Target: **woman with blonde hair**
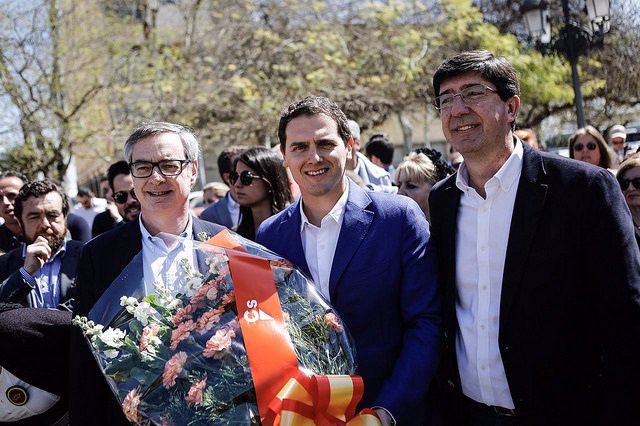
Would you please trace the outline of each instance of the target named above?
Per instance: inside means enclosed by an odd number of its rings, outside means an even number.
[[[439,179],[437,168],[433,161],[426,154],[413,152],[407,155],[397,167],[395,177],[399,188],[398,194],[410,197],[416,202],[424,213],[428,220],[430,219],[428,198],[432,187]]]

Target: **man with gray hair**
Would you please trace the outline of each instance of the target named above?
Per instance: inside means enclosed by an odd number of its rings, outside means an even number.
[[[355,154],[347,162],[347,170],[351,170],[361,178],[368,189],[373,191],[395,193],[398,189],[392,185],[392,178],[388,172],[382,168],[372,163],[364,154],[360,153],[361,135],[360,128],[357,122],[353,120],[348,120],[349,129],[353,138],[353,151]]]
[[[163,280],[180,273],[176,268],[181,261],[187,261],[193,266],[195,262],[189,251],[184,249],[186,241],[199,238],[204,234],[212,236],[225,228],[218,225],[202,221],[190,214],[188,196],[197,178],[199,146],[195,136],[191,130],[180,125],[162,122],[143,123],[125,142],[125,156],[133,178],[133,193],[140,204],[140,214],[138,218],[110,232],[101,235],[87,243],[83,252],[77,277],[77,296],[74,314],[87,316],[94,305],[107,302],[100,297],[135,257],[139,263],[138,270],[132,271],[142,276],[140,283],[128,296],[140,298],[152,292],[154,282]],[[128,425],[120,407],[103,377],[79,331],[75,331],[72,340],[71,362],[74,367],[71,376],[70,416],[72,424],[85,425]],[[171,235],[184,237],[185,241],[168,239]],[[168,258],[176,260],[172,262],[164,262]]]

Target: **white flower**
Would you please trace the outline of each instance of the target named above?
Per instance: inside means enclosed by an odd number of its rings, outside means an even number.
[[[149,302],[144,301],[138,304],[135,308],[133,312],[135,319],[141,322],[143,326],[148,325],[149,318],[158,312],[148,303]]]
[[[110,350],[106,350],[103,352],[106,357],[110,359],[116,358],[118,356],[119,352],[118,350],[114,349],[108,349]]]
[[[125,336],[125,332],[119,329],[109,328],[97,336],[103,343],[110,347],[114,348],[118,348],[122,346],[123,342],[122,340]]]

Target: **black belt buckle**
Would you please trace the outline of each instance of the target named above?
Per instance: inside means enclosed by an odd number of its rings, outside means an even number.
[[[515,417],[517,416],[517,413],[515,409],[511,409],[498,406],[489,406],[494,412],[496,414],[500,416]]]

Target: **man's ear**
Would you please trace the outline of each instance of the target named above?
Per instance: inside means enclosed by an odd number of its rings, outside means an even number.
[[[509,121],[512,123],[517,119],[520,104],[520,100],[519,96],[515,95],[507,101],[507,105],[508,109],[507,112],[510,119]]]
[[[190,181],[191,181],[191,186],[195,185],[197,179],[198,173],[198,160],[196,159],[194,159],[191,164],[192,166],[192,173]]]

